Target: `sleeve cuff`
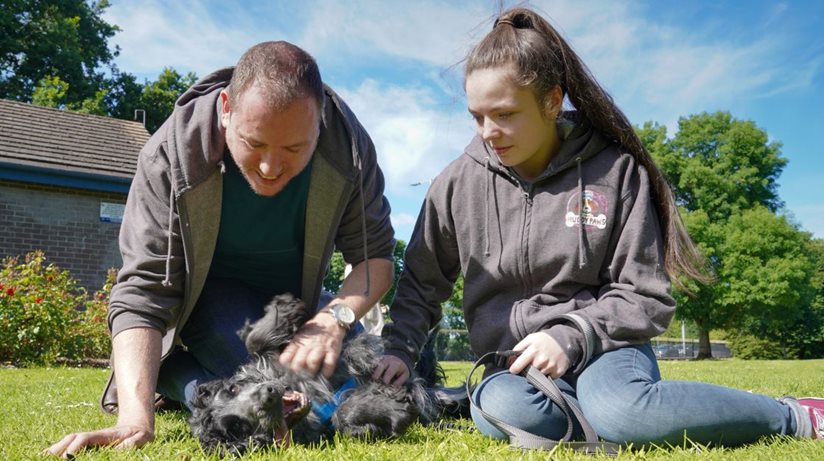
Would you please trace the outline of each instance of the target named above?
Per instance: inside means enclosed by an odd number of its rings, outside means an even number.
[[[571,365],[569,370],[573,373],[576,374],[583,370],[585,363],[581,360],[583,355],[584,345],[584,336],[577,328],[564,324],[557,324],[544,331],[558,342],[561,347],[565,352]]]
[[[400,359],[406,365],[408,370],[411,375],[414,369],[413,362],[410,356],[401,350],[395,349],[389,349],[385,350],[385,355],[391,355]]]

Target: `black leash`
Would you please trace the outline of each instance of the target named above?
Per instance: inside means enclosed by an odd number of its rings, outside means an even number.
[[[555,383],[531,365],[520,373],[531,384],[553,402],[566,416],[567,424],[567,429],[563,438],[559,440],[554,440],[523,430],[486,413],[474,399],[470,388],[472,376],[476,369],[490,363],[499,368],[508,368],[507,359],[520,354],[514,351],[495,351],[486,354],[476,361],[466,380],[467,393],[470,398],[470,405],[480,412],[482,416],[498,429],[509,436],[511,445],[514,448],[551,450],[560,444],[577,452],[589,454],[598,454],[617,455],[620,451],[621,445],[604,441],[600,441],[596,433],[577,406],[568,400]],[[577,420],[585,435],[585,442],[571,441],[575,420]]]

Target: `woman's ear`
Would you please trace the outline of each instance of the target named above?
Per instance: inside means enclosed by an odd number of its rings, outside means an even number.
[[[562,109],[563,105],[564,94],[559,85],[555,85],[548,93],[545,99],[546,103],[545,104],[544,115],[549,119],[556,119],[559,115]]]

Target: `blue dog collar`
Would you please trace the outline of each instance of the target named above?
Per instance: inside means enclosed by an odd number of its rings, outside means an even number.
[[[332,415],[345,397],[348,391],[354,390],[357,386],[357,382],[354,377],[351,377],[341,385],[335,392],[331,401],[329,401],[322,403],[312,402],[312,411],[319,419],[322,424],[334,430],[334,426],[331,421]]]

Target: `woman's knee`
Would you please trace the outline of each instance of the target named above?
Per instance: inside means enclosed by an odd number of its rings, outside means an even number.
[[[597,357],[578,378],[576,389],[581,408],[589,423],[601,437],[611,441],[621,442],[637,440],[653,429],[650,425],[656,424],[649,412],[656,407],[656,383],[660,381],[660,375],[654,358],[647,346],[633,346],[605,353]]]
[[[567,432],[567,418],[539,391],[526,381],[524,377],[504,371],[492,375],[481,382],[473,392],[473,400],[484,413],[508,424],[529,432],[553,439],[561,439]],[[504,439],[508,437],[485,418],[477,408],[471,408],[473,420],[481,433],[493,438]]]

